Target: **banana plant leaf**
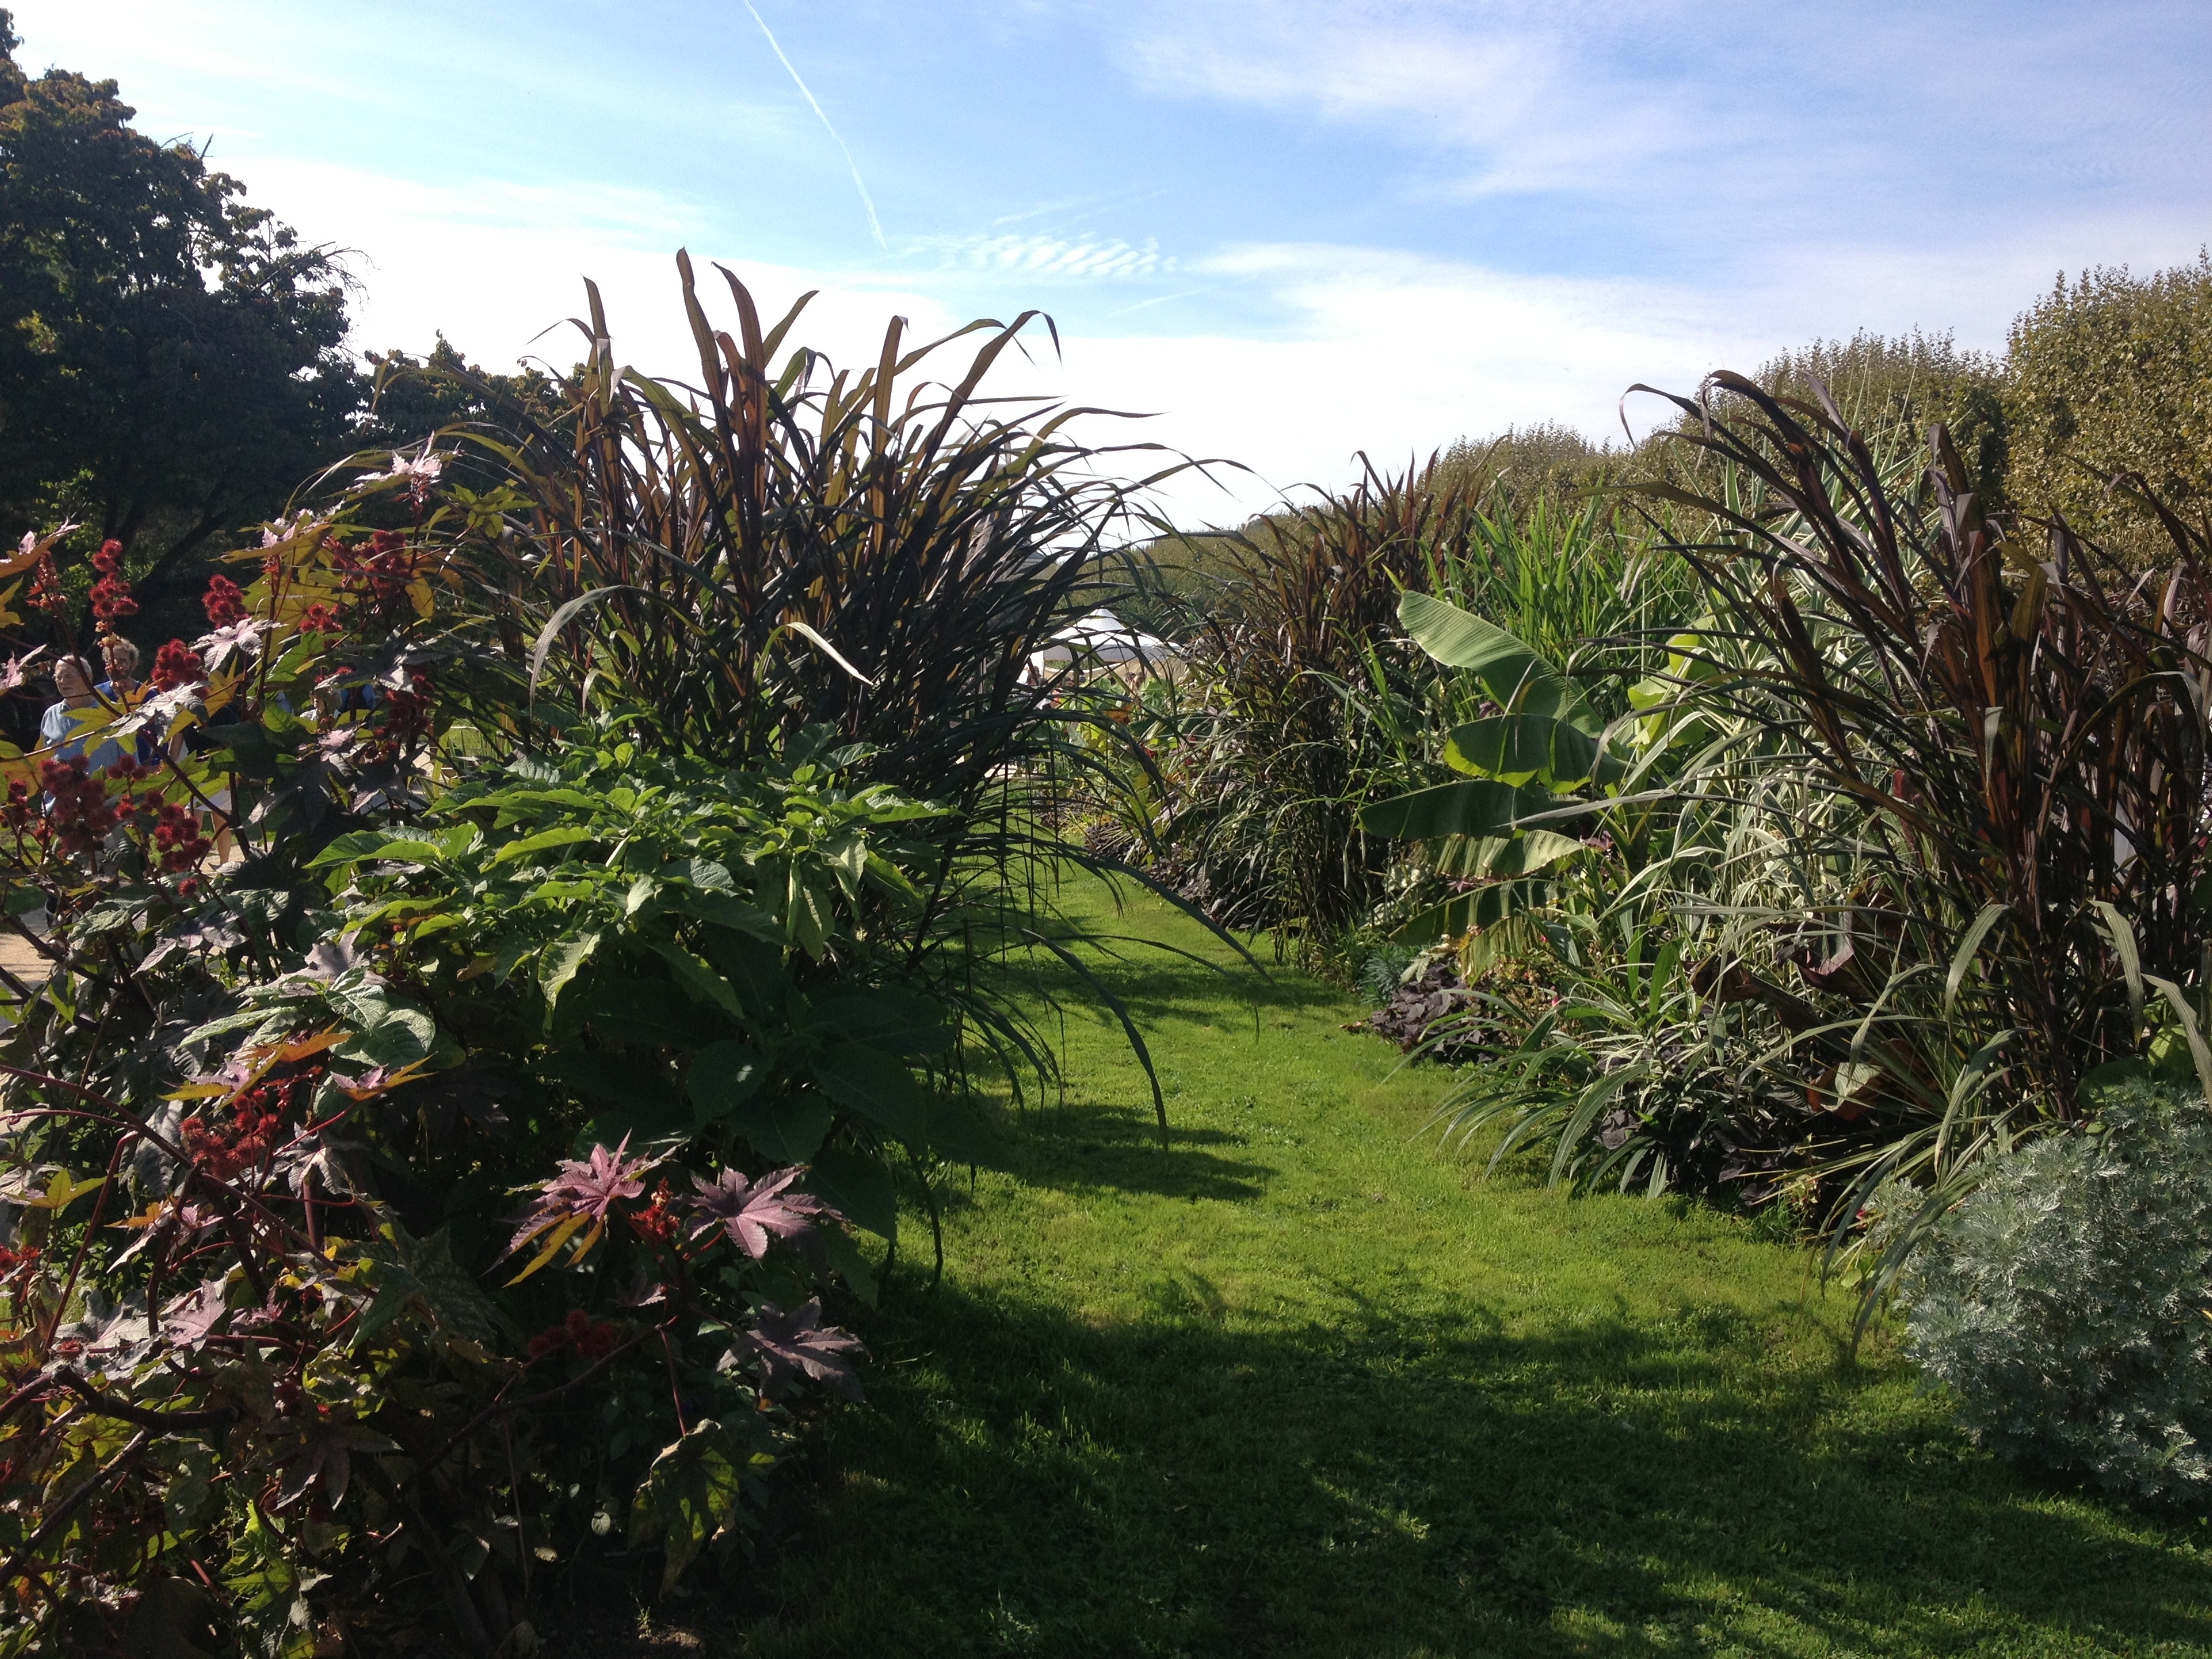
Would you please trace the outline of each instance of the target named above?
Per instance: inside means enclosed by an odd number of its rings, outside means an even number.
[[[1406,840],[1433,840],[1449,836],[1486,837],[1509,834],[1521,819],[1575,804],[1557,799],[1546,790],[1517,787],[1493,779],[1468,779],[1449,782],[1370,805],[1360,814],[1361,825],[1370,834]]]
[[[1603,730],[1603,723],[1571,681],[1516,636],[1475,615],[1431,595],[1409,590],[1400,596],[1399,621],[1407,634],[1428,655],[1443,665],[1474,672],[1492,699],[1512,713],[1545,716],[1567,724],[1594,738]]]
[[[1462,771],[1518,786],[1535,781],[1553,791],[1571,788],[1589,781],[1612,782],[1625,774],[1625,763],[1602,749],[1595,738],[1567,721],[1539,714],[1522,713],[1487,717],[1458,726],[1452,732],[1444,755],[1447,763]]]

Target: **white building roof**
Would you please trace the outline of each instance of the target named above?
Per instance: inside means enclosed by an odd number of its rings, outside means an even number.
[[[1128,626],[1108,609],[1099,607],[1052,635],[1048,645],[1035,654],[1036,659],[1072,659],[1078,653],[1103,664],[1172,659],[1181,656],[1176,648],[1166,641]]]

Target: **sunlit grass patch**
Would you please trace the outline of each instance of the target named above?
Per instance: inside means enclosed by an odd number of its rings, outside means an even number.
[[[733,1650],[781,1656],[862,1652],[1096,1654],[2179,1654],[2212,1650],[2212,1571],[2197,1524],[2144,1516],[2021,1479],[1967,1447],[1877,1334],[1853,1359],[1849,1288],[1822,1289],[1808,1255],[1704,1208],[1488,1182],[1419,1136],[1439,1080],[1340,1026],[1353,1010],[1304,978],[1229,980],[1169,957],[1101,968],[1139,1010],[1168,1091],[1175,1144],[1159,1152],[1140,1075],[1110,1027],[1069,1015],[1066,1097],[1003,1124],[1006,1168],[957,1182],[946,1211],[946,1279],[931,1291],[914,1238],[878,1324],[869,1406],[836,1419],[817,1449],[804,1520],[775,1540]],[[1123,924],[1197,950],[1201,936],[1164,906],[1135,902]]]

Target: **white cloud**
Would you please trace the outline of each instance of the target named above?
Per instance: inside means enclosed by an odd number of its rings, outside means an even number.
[[[1346,482],[1359,448],[1391,465],[1462,435],[1542,418],[1562,418],[1598,434],[1613,428],[1619,392],[1636,377],[1692,380],[1705,367],[1711,334],[1680,302],[1627,284],[1537,281],[1381,250],[1261,243],[1192,262],[1185,275],[1262,299],[1286,319],[1273,338],[1064,331],[1059,360],[1042,331],[998,372],[998,389],[1157,416],[1137,423],[1092,422],[1093,441],[1158,441],[1193,454],[1243,461],[1255,474],[1222,473],[1226,492],[1192,478],[1168,492],[1175,511],[1193,520],[1237,520],[1298,481]],[[357,343],[422,350],[439,330],[476,360],[499,368],[528,355],[565,364],[580,343],[562,320],[583,313],[582,276],[599,283],[621,357],[651,372],[686,377],[697,358],[678,304],[672,252],[698,216],[684,203],[643,191],[549,191],[477,179],[429,186],[366,173],[300,163],[262,167],[255,193],[312,238],[343,236],[364,258]],[[915,339],[945,334],[975,313],[974,281],[997,290],[1004,276],[1111,268],[1118,254],[1021,238],[1013,259],[887,276],[728,260],[771,319],[808,288],[821,290],[794,337],[844,362],[872,361],[890,315],[906,315]],[[727,318],[730,300],[711,264],[720,251],[695,240],[691,250],[711,315]]]
[[[910,252],[937,256],[940,268],[1027,277],[1057,276],[1129,279],[1174,272],[1179,263],[1176,256],[1163,254],[1154,239],[1133,245],[1120,239],[1001,234],[952,238],[912,238],[905,246]]]
[[[1986,325],[1968,343],[1997,344],[2012,309],[2050,280],[2033,252],[1905,257],[1843,244],[1799,248],[1725,290],[1519,275],[1391,249],[1251,242],[1179,263],[1176,276],[1206,285],[1213,313],[1269,313],[1267,330],[1111,332],[1062,320],[1060,358],[1042,331],[997,372],[996,388],[1152,416],[1127,425],[1095,422],[1094,441],[1155,441],[1196,456],[1229,458],[1254,470],[1180,481],[1166,492],[1172,510],[1189,520],[1237,520],[1297,483],[1346,483],[1363,449],[1382,466],[1510,425],[1559,419],[1597,438],[1619,435],[1621,393],[1638,380],[1687,392],[1713,367],[1753,368],[1778,347],[1873,319],[1884,327],[1940,326],[1979,304]],[[947,242],[935,267],[889,274],[735,260],[689,231],[702,217],[694,204],[647,191],[549,191],[477,179],[428,186],[375,174],[299,163],[260,168],[255,194],[311,237],[346,238],[365,259],[356,342],[423,349],[440,330],[476,360],[498,368],[529,355],[566,364],[579,349],[563,319],[583,313],[582,276],[595,278],[606,301],[619,356],[650,372],[688,378],[697,358],[678,301],[672,251],[688,238],[710,314],[727,319],[729,297],[711,262],[723,257],[771,319],[805,289],[819,290],[795,337],[845,364],[874,360],[889,317],[905,315],[914,340],[941,337],[1002,298],[1047,276],[1109,274],[1128,250],[1045,236]],[[1649,400],[1628,411],[1640,431],[1661,412]]]
[[[1377,129],[1404,143],[1413,155],[1456,154],[1462,188],[1483,191],[1588,187],[1602,181],[1623,155],[1693,137],[1683,93],[1622,75],[1593,80],[1587,56],[1593,33],[1587,9],[1562,7],[1532,12],[1515,6],[1334,5],[1303,0],[1198,3],[1130,9],[1108,25],[1122,60],[1139,84],[1156,92],[1267,106],[1308,117]]]
[[[1954,245],[1977,235],[2059,237],[2128,201],[2202,237],[2212,203],[2204,167],[2202,63],[2212,43],[2212,11],[2160,0],[2111,0],[2093,9],[2027,0],[1870,0],[1846,8],[1793,8],[1741,0],[1125,0],[1085,13],[1133,81],[1156,96],[1266,109],[1301,125],[1384,138],[1401,157],[1392,185],[1400,200],[1433,206],[1509,195],[1547,198],[1585,218],[1570,239],[1579,269],[1714,245],[1761,252],[1791,237],[1839,235],[1899,246]]]
[[[1618,434],[1620,393],[1636,379],[1689,387],[1714,363],[1716,342],[1749,349],[1675,301],[1624,284],[1528,280],[1467,265],[1381,251],[1297,245],[1263,245],[1230,249],[1202,267],[1225,278],[1264,283],[1295,324],[1271,340],[1217,336],[1068,337],[1065,381],[1072,395],[1115,409],[1159,413],[1132,431],[1199,456],[1230,456],[1257,469],[1257,478],[1223,474],[1225,493],[1186,481],[1171,492],[1177,512],[1189,517],[1234,520],[1297,483],[1342,483],[1356,474],[1355,452],[1364,450],[1379,466],[1396,467],[1453,440],[1547,419],[1562,420],[1596,436]],[[1647,427],[1656,410],[1630,411]]]
[[[680,305],[673,253],[690,241],[696,272],[710,306],[728,308],[727,289],[712,264],[722,253],[696,236],[702,216],[696,204],[644,189],[526,187],[495,179],[454,179],[436,185],[328,164],[270,161],[256,167],[255,196],[307,239],[356,250],[350,261],[362,285],[355,309],[354,343],[361,349],[426,349],[438,331],[485,367],[503,369],[528,356],[566,365],[579,355],[578,337],[564,321],[585,312],[584,278],[599,285],[620,356],[655,373],[683,375],[697,360]],[[951,313],[927,293],[865,273],[829,274],[726,257],[769,320],[810,287],[823,290],[810,305],[802,336],[844,361],[874,357],[888,317],[902,313],[925,335],[956,326]]]

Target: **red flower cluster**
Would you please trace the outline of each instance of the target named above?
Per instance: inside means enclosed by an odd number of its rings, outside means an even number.
[[[43,554],[33,576],[27,599],[33,608],[51,613],[62,611],[67,608],[67,598],[62,588],[58,570],[50,550]]]
[[[681,1224],[681,1219],[671,1206],[672,1193],[667,1182],[664,1179],[657,1184],[651,1203],[643,1210],[632,1212],[627,1218],[631,1228],[641,1239],[655,1247],[665,1246],[674,1237]]]
[[[386,698],[388,734],[395,739],[404,739],[420,735],[428,730],[432,683],[427,672],[418,669],[410,672],[408,689],[391,692]]]
[[[113,632],[113,623],[137,614],[139,609],[129,581],[120,574],[123,547],[119,541],[111,539],[105,542],[91,561],[100,577],[91,590],[90,599],[93,613],[102,634]]]
[[[197,815],[184,806],[173,804],[161,805],[154,829],[154,837],[160,853],[162,870],[173,874],[198,868],[208,855],[211,843],[202,833]]]
[[[157,691],[171,691],[201,681],[204,674],[204,666],[197,653],[182,641],[172,639],[159,648],[149,679]]]
[[[337,611],[331,605],[319,602],[309,605],[300,620],[300,628],[304,633],[327,634],[337,632],[341,625]]]
[[[19,781],[9,784],[4,808],[0,808],[0,817],[10,828],[19,831],[29,826],[33,817],[27,785]]]
[[[358,552],[342,545],[333,548],[332,566],[348,578],[347,587],[356,592],[365,592],[377,605],[390,605],[403,596],[416,575],[416,560],[401,533],[381,530],[372,536],[365,551]]]
[[[528,1351],[533,1360],[572,1345],[581,1357],[592,1359],[603,1357],[619,1345],[621,1333],[616,1325],[605,1322],[593,1322],[582,1309],[572,1309],[562,1323],[554,1325],[528,1340]]]
[[[107,776],[121,781],[125,786],[111,798],[109,805],[119,819],[136,817],[143,829],[157,803],[151,790],[143,796],[134,796],[130,788],[131,784],[152,780],[155,769],[142,765],[132,755],[125,754],[107,769]]]
[[[211,624],[222,628],[240,621],[245,617],[244,595],[237,583],[218,573],[211,576],[203,600],[204,608]]]
[[[197,1167],[214,1179],[227,1180],[264,1162],[273,1151],[285,1115],[321,1074],[323,1067],[309,1065],[286,1079],[264,1083],[240,1091],[229,1100],[230,1116],[213,1121],[197,1115],[185,1118],[179,1127],[180,1138]]]
[[[108,799],[104,780],[88,775],[82,758],[62,761],[49,759],[40,764],[41,786],[52,800],[46,820],[55,834],[57,845],[64,853],[88,853],[113,831],[118,819],[115,808]]]
[[[212,1124],[198,1115],[185,1118],[179,1127],[185,1146],[196,1165],[213,1179],[227,1180],[261,1163],[270,1152],[282,1121],[279,1115],[249,1105],[247,1095],[233,1102],[232,1116]]]

